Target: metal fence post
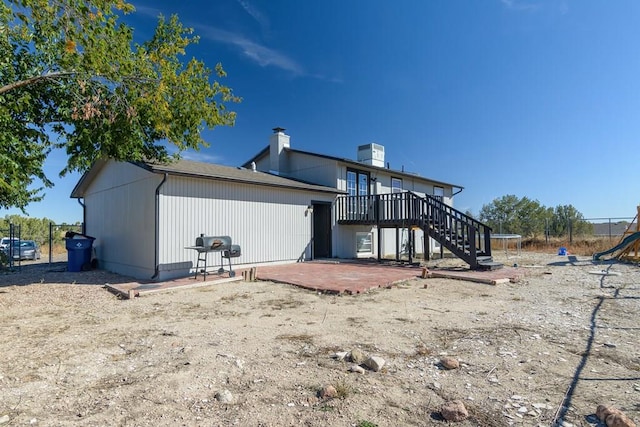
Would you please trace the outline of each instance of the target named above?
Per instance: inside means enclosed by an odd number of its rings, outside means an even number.
[[[49,225],[49,264],[50,266],[52,262],[52,258],[53,250],[52,252],[53,244],[53,222],[50,222]]]

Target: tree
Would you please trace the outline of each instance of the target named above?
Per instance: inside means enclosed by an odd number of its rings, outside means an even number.
[[[576,235],[593,234],[593,224],[585,221],[583,216],[576,208],[571,205],[557,205],[552,211],[552,216],[549,225],[549,233],[554,236],[563,236],[569,234],[569,232]]]
[[[512,233],[530,237],[543,232],[547,210],[536,200],[532,200],[526,197],[521,199],[514,195],[507,195],[493,200],[490,204],[482,206],[480,213],[480,220],[487,223],[496,233]]]
[[[65,149],[69,162],[60,173],[62,177],[70,171],[86,171],[97,159],[169,161],[186,149],[196,149],[208,146],[201,136],[202,130],[221,125],[234,125],[235,113],[226,110],[225,103],[241,101],[230,89],[216,81],[226,75],[220,63],[215,68],[215,74],[199,60],[183,61],[187,47],[199,40],[173,16],[168,21],[160,16],[153,38],[141,44],[133,42],[133,28],[117,21],[121,16],[134,11],[133,6],[123,0],[5,0],[0,7],[0,207],[18,207],[23,210],[29,202],[41,200],[43,188],[53,186],[43,171],[43,163],[52,149]],[[166,144],[177,146],[177,154],[171,156]],[[36,182],[44,187],[29,189]]]

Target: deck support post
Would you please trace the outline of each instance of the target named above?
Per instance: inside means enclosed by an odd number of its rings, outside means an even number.
[[[408,260],[409,264],[412,264],[413,260],[413,245],[414,241],[413,236],[413,232],[409,226],[407,229],[407,240]]]

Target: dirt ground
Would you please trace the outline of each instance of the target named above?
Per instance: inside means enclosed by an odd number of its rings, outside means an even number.
[[[70,426],[448,426],[439,413],[443,402],[460,398],[470,414],[459,426],[598,426],[595,411],[598,404],[611,404],[621,409],[637,423],[640,418],[640,267],[608,262],[593,264],[588,258],[524,253],[519,258],[497,259],[527,271],[524,281],[496,286],[445,279],[417,279],[359,295],[327,295],[269,282],[240,282],[119,300],[100,285],[126,279],[103,272],[80,273],[95,285],[73,283],[73,275],[61,272],[54,281],[36,271],[0,275],[0,426]],[[331,355],[356,349],[386,360],[380,371],[349,372],[353,363]],[[444,355],[460,360],[460,368],[446,371],[439,362]],[[336,397],[319,397],[320,389],[331,384]]]

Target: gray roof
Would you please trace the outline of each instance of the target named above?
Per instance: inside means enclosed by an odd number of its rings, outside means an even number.
[[[164,164],[156,164],[146,163],[141,165],[153,172],[166,173],[178,175],[198,177],[249,183],[255,184],[306,190],[335,193],[345,193],[333,187],[321,186],[306,182],[259,171],[255,171],[242,167],[233,167],[201,162],[186,160],[180,160],[174,163]]]
[[[337,157],[328,155],[295,149],[288,147],[284,150],[293,153],[297,153],[332,160],[350,165],[357,168],[372,171],[385,172],[397,176],[402,176],[448,187],[453,187],[461,189],[465,188],[459,185],[424,177],[418,174],[370,165],[350,159]],[[251,163],[260,159],[269,154],[270,147],[268,145],[249,160],[242,165],[248,168]]]
[[[239,167],[233,167],[181,159],[171,163],[164,164],[144,162],[131,162],[131,164],[141,167],[153,173],[166,173],[170,175],[192,177],[208,179],[284,188],[337,194],[341,194],[345,192],[331,187],[318,185],[272,174]],[[84,174],[72,192],[70,197],[75,198],[83,197],[84,190],[89,183],[97,173],[107,162],[100,161]]]

